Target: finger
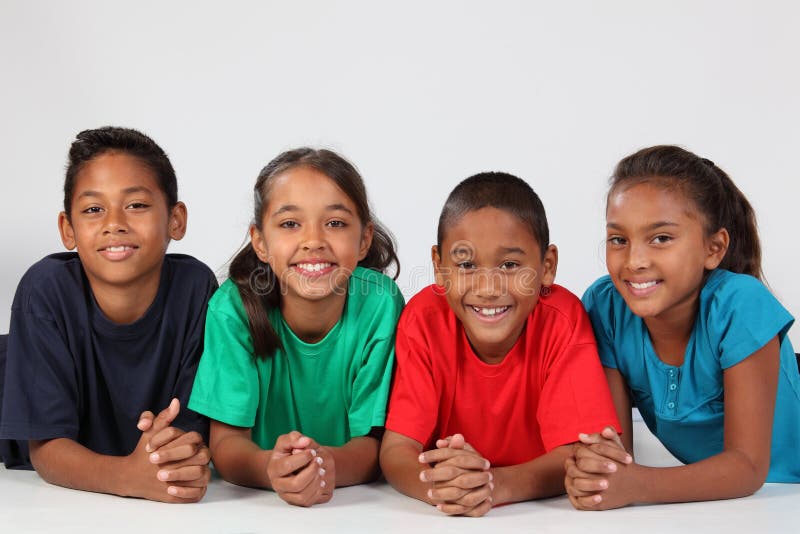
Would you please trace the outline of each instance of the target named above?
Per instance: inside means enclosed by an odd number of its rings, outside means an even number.
[[[597,494],[591,496],[581,497],[576,497],[575,499],[581,509],[590,510],[595,509],[601,504],[603,499],[601,495]]]
[[[427,496],[435,503],[453,502],[463,497],[469,493],[472,489],[464,489],[453,486],[445,486],[440,488],[432,488],[427,491]]]
[[[322,458],[312,456],[308,451],[304,454],[292,455],[270,462],[268,469],[268,473],[271,479],[274,479],[273,488],[279,490],[276,486],[277,483],[282,491],[290,491],[295,492],[300,490],[307,484],[309,479],[322,468]],[[298,482],[292,482],[296,477],[301,477]]]
[[[617,464],[604,458],[590,457],[578,457],[575,461],[575,467],[580,471],[587,474],[595,474],[600,475],[613,473],[618,470]]]
[[[449,446],[453,448],[459,449],[463,449],[466,443],[464,436],[459,433],[455,433],[450,440]]]
[[[450,443],[450,437],[445,437],[447,438],[438,439],[435,444],[437,448],[444,448],[449,447]]]
[[[463,489],[472,489],[480,487],[490,483],[493,479],[492,473],[488,471],[469,471],[448,480],[446,483],[437,483],[441,486],[450,486]]]
[[[477,471],[488,471],[490,467],[490,463],[486,459],[474,454],[461,454],[444,461],[436,462],[434,468],[453,467],[466,470]]]
[[[155,416],[151,411],[144,411],[140,416],[137,426],[138,429],[143,432],[150,430]]]
[[[628,464],[632,462],[632,457],[624,448],[611,441],[605,441],[600,443],[591,445],[587,448],[596,454],[603,456],[609,459],[617,461],[621,463]]]
[[[273,453],[291,454],[294,449],[306,449],[312,441],[311,439],[297,431],[292,431],[287,434],[284,434],[278,437],[273,448]]]
[[[146,449],[148,452],[156,450],[184,435],[185,431],[173,426],[169,426],[157,432],[150,437],[147,443]]]
[[[200,487],[195,487],[175,485],[169,485],[167,488],[167,493],[172,496],[187,502],[195,502],[200,500],[205,495],[207,488],[206,486]]]
[[[579,433],[578,437],[580,442],[588,445],[591,444],[598,443],[604,438],[598,433],[593,433],[589,434],[585,433]]]
[[[177,398],[173,398],[168,407],[161,411],[154,419],[151,431],[158,432],[171,424],[177,416],[180,410],[180,403]]]
[[[486,500],[469,510],[462,515],[469,517],[480,517],[484,515],[490,511],[492,506],[492,502],[490,500]]]
[[[449,447],[445,448],[434,449],[422,452],[418,457],[419,463],[437,463],[446,461],[456,457],[470,458],[474,460],[463,460],[471,465],[474,465],[473,469],[487,469],[491,466],[488,461],[475,453],[475,452],[462,449],[456,449]]]
[[[210,470],[207,466],[191,465],[170,469],[162,469],[157,472],[157,478],[162,481],[167,482],[191,482],[194,484],[182,484],[185,485],[190,485],[199,487],[203,485],[207,485],[210,478]]]
[[[487,484],[479,488],[475,489],[453,502],[456,504],[460,504],[469,508],[474,507],[487,500],[491,503],[491,498],[493,486],[489,484]]]
[[[150,454],[149,461],[154,464],[163,464],[184,461],[193,457],[199,452],[196,444],[192,443],[164,449],[160,449]]]
[[[579,496],[579,494],[587,495],[589,494],[593,495],[608,489],[608,480],[603,478],[574,478],[572,484],[574,491],[574,495]]]

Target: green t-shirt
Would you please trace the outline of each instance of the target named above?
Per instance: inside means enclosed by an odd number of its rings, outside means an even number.
[[[204,347],[188,407],[215,420],[235,426],[252,428],[252,439],[262,448],[271,450],[280,435],[297,430],[324,445],[341,446],[353,438],[368,434],[372,427],[383,427],[394,359],[395,328],[403,305],[403,299],[395,283],[388,276],[358,266],[349,280],[348,295],[342,317],[320,342],[312,344],[303,342],[290,330],[278,308],[269,311],[270,322],[284,345],[275,354],[264,358],[255,358],[246,314],[236,285],[230,279],[223,283],[210,301],[206,321]]]

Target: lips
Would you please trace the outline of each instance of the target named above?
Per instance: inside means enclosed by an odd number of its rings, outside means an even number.
[[[484,306],[468,305],[467,308],[471,310],[478,319],[485,322],[495,322],[503,319],[512,306]]]
[[[296,271],[303,276],[310,277],[318,277],[330,273],[335,268],[335,264],[327,261],[307,261],[295,263],[292,267]]]
[[[98,250],[101,255],[107,259],[113,261],[120,261],[126,259],[135,253],[135,252],[140,247],[130,244],[112,244]]]
[[[641,297],[646,296],[655,291],[662,282],[662,280],[652,280],[635,282],[626,279],[625,283],[633,295]]]

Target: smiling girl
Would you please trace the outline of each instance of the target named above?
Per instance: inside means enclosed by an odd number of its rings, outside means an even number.
[[[567,490],[573,504],[580,509],[614,508],[636,502],[677,502],[731,498],[752,494],[765,482],[800,482],[800,378],[795,355],[787,334],[794,320],[762,283],[760,249],[753,209],[725,172],[711,162],[676,146],[655,146],[635,153],[618,163],[608,197],[606,261],[609,273],[589,288],[583,299],[592,321],[600,352],[624,432],[621,441],[608,428],[600,435],[585,436],[574,457],[567,461]],[[621,447],[633,452],[631,406],[637,406],[646,424],[672,454],[687,465],[673,468],[655,468],[636,465]]]
[[[396,284],[381,272],[398,261],[391,238],[370,213],[363,181],[354,167],[333,151],[302,148],[280,154],[261,171],[255,184],[255,211],[248,244],[232,261],[229,278],[210,301],[204,350],[189,406],[212,419],[210,444],[215,466],[225,479],[240,485],[271,488],[290,504],[308,506],[330,500],[334,487],[365,483],[377,475],[378,440],[384,421],[394,355],[394,331],[404,301]]]

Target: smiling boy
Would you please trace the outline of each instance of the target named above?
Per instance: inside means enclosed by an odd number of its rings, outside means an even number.
[[[551,496],[564,493],[564,462],[580,432],[618,424],[607,384],[601,368],[591,326],[578,298],[563,288],[553,284],[558,258],[556,247],[549,244],[549,232],[543,205],[533,190],[523,180],[504,173],[482,173],[461,182],[448,197],[439,221],[438,244],[431,249],[437,284],[424,289],[409,302],[398,325],[396,351],[397,367],[380,455],[381,466],[388,481],[401,492],[434,505],[445,514],[482,516],[494,505]]]
[[[0,438],[29,440],[32,465],[46,481],[66,487],[171,502],[193,502],[203,497],[209,479],[206,418],[179,406],[187,402],[202,347],[206,305],[217,284],[211,270],[190,256],[165,254],[170,241],[183,238],[186,228],[186,206],[177,200],[176,175],[165,153],[148,137],[134,130],[109,127],[81,132],[71,146],[64,188],[64,210],[57,219],[62,240],[69,252],[50,255],[32,266],[21,280],[12,306]],[[164,410],[154,420],[153,411]]]

